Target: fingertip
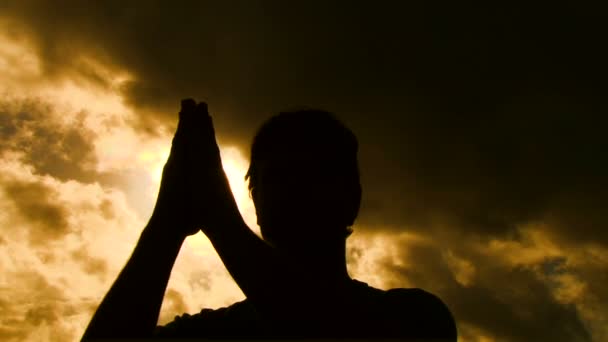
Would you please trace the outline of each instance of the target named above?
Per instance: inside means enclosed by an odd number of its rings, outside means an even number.
[[[206,102],[201,102],[197,104],[197,109],[205,113],[208,113],[208,107]]]
[[[181,106],[182,110],[189,109],[196,107],[196,103],[194,99],[191,98],[181,99]]]

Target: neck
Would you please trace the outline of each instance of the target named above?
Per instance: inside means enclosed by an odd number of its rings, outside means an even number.
[[[322,242],[316,241],[308,243],[303,243],[295,247],[290,246],[288,251],[289,259],[294,262],[295,266],[303,272],[309,275],[333,284],[338,284],[351,280],[347,270],[345,253],[346,247],[344,239],[338,239]]]

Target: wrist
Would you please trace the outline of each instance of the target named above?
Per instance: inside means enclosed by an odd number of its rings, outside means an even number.
[[[202,229],[203,233],[212,241],[219,240],[224,240],[225,237],[233,237],[239,234],[244,231],[249,230],[249,228],[239,213],[229,216],[216,223]]]
[[[147,237],[148,239],[162,241],[165,243],[170,242],[178,243],[181,245],[188,235],[184,233],[177,227],[175,227],[176,223],[168,218],[161,216],[157,216],[153,215],[150,219],[148,223],[145,227],[142,233],[142,237]]]

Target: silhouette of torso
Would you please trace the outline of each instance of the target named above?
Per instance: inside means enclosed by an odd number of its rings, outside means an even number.
[[[429,338],[456,341],[456,330],[453,318],[445,304],[438,297],[419,289],[393,289],[386,291],[377,289],[357,280],[352,281],[352,298],[357,298],[340,308],[340,312],[323,319],[323,326],[319,328],[309,329],[305,322],[299,322],[297,332],[289,328],[285,330],[285,325],[265,322],[260,318],[252,304],[246,300],[216,310],[204,309],[199,313],[193,315],[185,314],[164,326],[157,327],[155,336],[162,337],[187,338],[287,338],[308,337],[345,338],[405,338],[422,339]],[[321,316],[325,309],[319,306],[318,311]]]

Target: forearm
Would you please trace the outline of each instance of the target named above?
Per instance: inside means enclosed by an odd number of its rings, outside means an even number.
[[[163,221],[151,220],[143,231],[132,255],[98,308],[91,321],[84,335],[83,340],[92,338],[123,337],[139,337],[151,335],[157,323],[162,302],[171,271],[184,239],[175,235],[166,233],[167,229],[162,229]]]
[[[242,220],[235,219],[223,227],[213,232],[206,233],[225,266],[229,272],[246,296],[250,299],[256,299],[259,297],[268,297],[267,292],[272,292],[266,284],[278,275],[277,269],[279,269],[278,259],[275,253],[274,249],[252,232]]]
[[[314,285],[312,279],[302,278],[293,265],[286,259],[249,229],[243,221],[234,219],[230,224],[207,235],[215,248],[227,269],[246,296],[249,301],[254,304],[259,313],[273,320],[279,320],[288,319],[293,322],[299,317],[305,319],[308,309],[318,309],[319,303],[314,303],[316,299]]]

